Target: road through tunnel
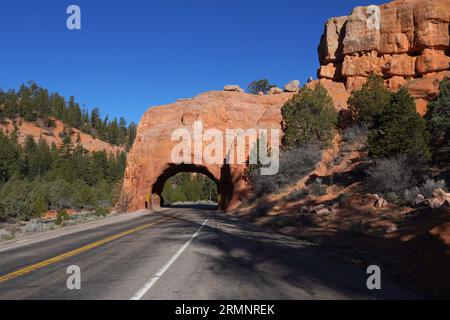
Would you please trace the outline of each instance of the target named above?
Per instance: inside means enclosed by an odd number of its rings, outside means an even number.
[[[189,164],[170,164],[160,175],[152,186],[148,196],[145,201],[146,208],[153,207],[166,207],[181,202],[186,202],[207,201],[211,203],[217,203],[218,210],[226,210],[233,195],[234,189],[231,179],[231,174],[227,174],[226,165],[222,166],[219,170],[211,170],[204,166]],[[205,190],[199,190],[200,186],[208,189],[205,197]]]

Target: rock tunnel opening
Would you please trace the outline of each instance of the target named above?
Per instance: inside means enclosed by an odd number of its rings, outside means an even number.
[[[215,175],[205,166],[189,164],[178,164],[180,165],[171,164],[158,178],[151,188],[150,199],[146,199],[145,204],[146,208],[156,203],[157,206],[164,207],[170,205],[170,201],[165,200],[165,185],[169,182],[176,176],[184,173],[191,174],[199,174],[208,178],[214,185],[217,196],[215,200],[217,201],[217,208],[220,210],[226,210],[229,202],[233,196],[234,188],[231,178],[230,170],[228,166],[224,165],[221,167],[219,176]]]

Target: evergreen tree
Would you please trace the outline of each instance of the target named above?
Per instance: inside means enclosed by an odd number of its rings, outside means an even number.
[[[94,108],[91,112],[90,121],[92,128],[96,129],[98,130],[101,123],[100,112],[98,108]]]
[[[297,146],[303,146],[309,144],[318,144],[325,145],[331,142],[333,136],[333,132],[337,124],[338,115],[334,107],[333,102],[327,91],[322,85],[318,84],[313,90],[305,86],[298,95],[296,95],[282,107],[282,111],[284,131],[284,140],[285,146],[289,148]]]
[[[20,174],[21,168],[21,147],[17,143],[16,137],[13,134],[10,138],[4,134],[2,130],[0,130],[0,184],[6,182],[10,179],[15,175]]]
[[[435,151],[449,155],[450,155],[450,78],[445,78],[440,84],[440,92],[436,100],[430,103],[428,107],[428,111],[425,117],[427,121],[427,127],[431,137],[431,144]]]
[[[379,158],[390,157],[402,154],[410,155],[412,159],[429,159],[430,155],[427,143],[428,136],[426,130],[426,124],[424,119],[417,113],[415,103],[413,97],[404,89],[400,89],[397,93],[393,94],[389,102],[380,113],[376,114],[373,118],[373,125],[368,137],[369,152],[371,156]]]
[[[262,79],[260,80],[254,81],[249,84],[248,87],[248,91],[250,94],[254,94],[256,95],[260,93],[261,92],[265,94],[273,87],[277,86],[275,85],[271,85],[269,81],[266,79]]]
[[[128,128],[128,133],[127,150],[128,150],[131,148],[134,143],[136,136],[137,128],[134,122],[131,122]]]
[[[361,89],[354,91],[348,101],[349,109],[353,120],[370,127],[373,122],[373,118],[383,110],[391,101],[391,93],[384,84],[384,81],[382,77],[377,75],[371,75]]]
[[[64,130],[64,135],[60,149],[60,153],[62,156],[67,158],[71,154],[74,149],[71,136],[67,129]]]

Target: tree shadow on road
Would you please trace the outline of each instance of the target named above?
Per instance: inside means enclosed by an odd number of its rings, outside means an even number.
[[[203,230],[195,241],[195,247],[201,246],[213,254],[206,254],[201,250],[194,252],[202,259],[207,262],[208,270],[219,278],[224,278],[232,283],[236,283],[254,294],[247,298],[262,299],[332,299],[336,298],[375,299],[412,299],[416,296],[384,280],[382,291],[368,291],[366,284],[368,276],[360,269],[352,265],[340,262],[337,254],[321,250],[311,243],[276,234],[271,229],[261,227],[243,219],[230,216],[220,213],[211,213],[213,217]],[[168,226],[167,240],[172,240],[177,237],[175,229],[184,230],[188,225],[199,227],[203,221],[193,221],[189,219],[190,215],[185,217],[179,217]]]

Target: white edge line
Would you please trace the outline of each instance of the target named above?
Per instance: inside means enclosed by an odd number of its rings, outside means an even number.
[[[206,219],[203,223],[198,229],[190,238],[167,262],[141,289],[129,300],[140,300],[154,285],[164,274],[179,257],[188,247],[191,243],[198,235],[202,229],[207,223],[209,219]]]

